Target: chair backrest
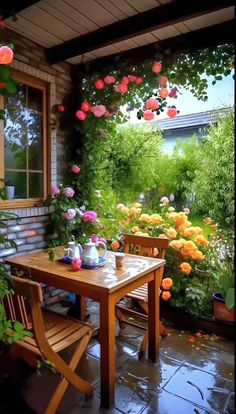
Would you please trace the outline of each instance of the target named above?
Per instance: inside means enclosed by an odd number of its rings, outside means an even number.
[[[44,326],[40,304],[43,300],[43,296],[41,287],[39,283],[27,279],[11,276],[13,284],[12,289],[13,287],[14,294],[9,294],[4,297],[3,303],[7,318],[13,322],[18,321],[22,323],[26,329],[32,329],[35,331],[34,327],[37,326],[37,329],[44,331]]]
[[[126,253],[136,254],[144,256],[152,256],[164,259],[166,250],[169,245],[169,239],[167,238],[145,236],[141,236],[129,234],[124,234],[123,236],[125,245],[124,250],[125,254]]]

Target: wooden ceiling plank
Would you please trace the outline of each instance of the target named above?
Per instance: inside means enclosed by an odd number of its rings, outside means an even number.
[[[187,20],[184,22],[186,27],[188,27],[190,31],[200,28],[206,27],[210,25],[211,24],[216,24],[230,20],[234,12],[234,7],[230,7],[223,10],[214,12],[206,16],[197,17],[192,19]]]
[[[51,5],[59,10],[68,17],[74,19],[78,24],[81,29],[81,26],[86,34],[90,31],[96,30],[99,26],[82,14],[80,12],[65,1],[63,0],[56,0],[58,1],[52,0],[46,0],[46,3]]]
[[[125,0],[119,0],[119,2],[116,0],[109,0],[113,3],[111,4],[117,5],[115,6],[120,8],[119,9],[123,11],[127,16],[132,16],[136,14],[137,12],[134,8],[129,5]]]
[[[153,32],[162,28],[173,25],[191,18],[207,14],[214,11],[223,9],[234,5],[234,0],[228,0],[205,0],[202,3],[197,0],[192,0],[190,3],[185,0],[175,0],[174,2],[140,13],[125,19],[103,27],[94,31],[70,40],[60,45],[54,46],[46,51],[46,55],[50,63],[56,63],[62,60],[94,50],[137,36],[144,33]],[[77,0],[67,0],[71,3]],[[93,0],[87,0],[88,4]]]
[[[35,41],[39,44],[39,38],[41,41],[45,41],[48,43],[53,44],[57,43],[57,44],[61,43],[61,39],[60,39],[53,34],[50,33],[44,30],[40,27],[32,23],[26,19],[19,15],[18,15],[16,23],[11,20],[10,20],[6,23],[6,27],[8,27],[17,32],[18,30],[18,25],[21,25],[24,29],[25,35],[27,38],[27,33],[34,33],[34,34],[38,40]]]
[[[62,41],[66,41],[77,35],[76,34],[76,31],[66,25],[50,14],[39,7],[39,6],[35,5],[35,7],[24,11],[19,14],[22,17],[41,28],[42,30],[46,30],[47,32],[52,34],[56,33],[57,37],[61,39]]]
[[[142,12],[150,9],[153,8],[157,7],[159,4],[160,3],[155,0],[144,0],[146,1],[140,0],[126,0],[127,3],[132,7],[139,12]]]
[[[112,3],[111,2],[110,0],[96,0],[98,4],[99,3],[102,6],[108,11],[115,16],[118,20],[124,19],[128,16],[126,14]]]
[[[15,15],[25,9],[34,5],[40,1],[38,0],[0,0],[0,13],[2,20],[4,20],[10,17]]]
[[[170,26],[165,27],[154,31],[152,32],[155,36],[161,40],[172,37],[177,36],[181,33],[174,25],[170,25]]]
[[[187,33],[174,37],[142,46],[137,48],[127,50],[123,52],[102,58],[99,58],[87,64],[86,70],[89,72],[94,72],[105,71],[112,67],[122,64],[128,67],[139,63],[147,59],[153,58],[154,59],[159,55],[161,55],[168,50],[168,54],[181,53],[187,53],[192,51],[229,43],[234,44],[234,30],[235,22],[233,18],[232,20],[219,24]]]
[[[70,16],[70,17],[62,13],[61,11],[54,7],[44,1],[42,1],[39,6],[41,9],[53,16],[57,19],[65,24],[76,32],[80,35],[84,34],[86,32],[85,31],[72,17],[74,16]]]
[[[109,12],[107,10],[94,0],[79,1],[77,0],[67,0],[67,3],[74,7],[76,9],[82,14],[99,26],[104,26],[113,23],[117,20],[114,15],[113,15]]]

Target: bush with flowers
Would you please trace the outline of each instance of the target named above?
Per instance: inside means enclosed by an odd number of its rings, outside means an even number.
[[[215,289],[215,280],[206,271],[211,264],[213,258],[216,253],[216,242],[219,229],[212,219],[206,219],[202,227],[197,226],[193,226],[189,218],[190,210],[186,208],[178,212],[170,205],[168,197],[162,197],[159,212],[152,214],[143,212],[141,204],[136,203],[128,207],[121,203],[117,205],[117,233],[112,239],[111,247],[113,250],[122,249],[122,234],[127,233],[143,236],[156,236],[169,238],[170,242],[169,247],[166,253],[166,259],[167,263],[165,269],[164,279],[173,280],[173,285],[170,292],[164,295],[165,299],[169,299],[171,305],[183,309],[193,316],[208,316],[212,315],[212,301],[211,294]],[[106,221],[105,226],[110,225]],[[104,222],[101,217],[102,225]]]
[[[77,177],[80,172],[80,166],[73,164],[70,170],[73,177],[72,181],[75,185],[75,189],[69,186],[66,186],[62,184],[52,186],[51,191],[45,201],[45,205],[50,205],[53,207],[53,211],[51,215],[51,232],[54,232],[50,246],[64,245],[68,243],[68,242],[74,234],[76,241],[83,244],[88,238],[98,231],[100,227],[100,223],[96,212],[92,210],[86,210],[86,201],[84,205],[79,205],[78,200],[78,195],[76,188],[78,185],[78,181]]]

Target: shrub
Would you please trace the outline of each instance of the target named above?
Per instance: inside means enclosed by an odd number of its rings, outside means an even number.
[[[211,216],[218,221],[219,225],[227,229],[232,233],[234,220],[234,117],[233,110],[218,119],[218,123],[211,125],[208,135],[202,143],[201,154],[201,163],[199,171],[193,183],[193,190],[196,194],[196,202],[194,208],[195,212],[199,213],[203,213]]]

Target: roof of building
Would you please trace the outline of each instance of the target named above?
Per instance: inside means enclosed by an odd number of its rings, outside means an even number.
[[[217,118],[221,115],[230,111],[230,107],[226,107],[228,108],[223,108],[215,110],[211,110],[207,111],[184,115],[173,118],[172,119],[168,118],[155,121],[149,123],[150,127],[154,129],[170,130],[177,129],[187,128],[195,126],[205,126],[211,123],[217,122]]]

